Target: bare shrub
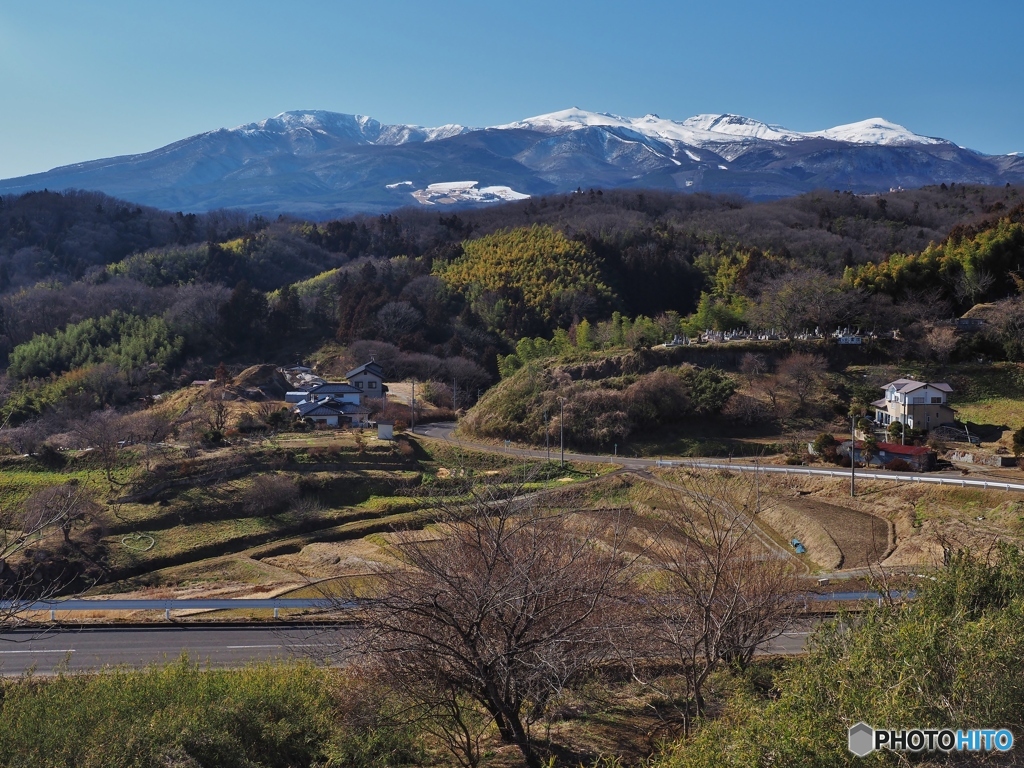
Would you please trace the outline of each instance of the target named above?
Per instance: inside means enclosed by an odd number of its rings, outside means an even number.
[[[905,459],[895,458],[884,465],[885,470],[900,472],[909,472],[913,470],[913,468]]]
[[[249,515],[258,516],[279,514],[288,510],[298,498],[299,490],[295,482],[287,476],[278,474],[264,474],[254,478],[252,482],[239,496],[244,509]]]
[[[944,363],[949,360],[957,344],[957,337],[954,328],[948,325],[937,325],[927,332],[924,339],[925,344],[931,355],[939,362]]]

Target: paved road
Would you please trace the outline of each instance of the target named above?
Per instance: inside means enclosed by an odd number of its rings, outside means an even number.
[[[5,610],[11,606],[20,606],[23,610],[36,611],[54,610],[58,611],[135,610],[182,610],[293,609],[331,608],[348,607],[348,605],[338,605],[329,599],[319,598],[236,598],[225,599],[207,598],[157,599],[79,598],[47,600],[31,602],[16,602],[0,601],[0,610]]]
[[[580,454],[566,451],[564,455],[565,461],[596,463],[613,463],[628,469],[645,469],[668,466],[687,466],[747,472],[755,471],[791,475],[812,475],[841,478],[849,478],[849,469],[826,469],[758,464],[748,460],[726,461],[719,459],[647,458],[616,456],[605,454]],[[1024,483],[1014,483],[992,478],[973,479],[956,472],[940,472],[924,474],[896,473],[874,468],[856,470],[857,481],[872,480],[941,484],[965,487],[978,487],[1020,492],[1024,492]],[[557,443],[548,452],[542,449],[516,447],[512,445],[500,446],[463,440],[452,435],[455,425],[452,421],[419,426],[413,431],[416,435],[445,441],[468,449],[515,456],[523,458],[559,460],[560,452]]]
[[[315,657],[319,649],[356,630],[352,628],[278,627],[261,626],[226,628],[190,627],[134,629],[102,628],[52,630],[44,633],[26,631],[0,633],[0,676],[19,676],[32,668],[36,674],[52,674],[59,669],[82,671],[120,665],[136,667],[173,663],[185,652],[191,660],[212,668],[236,668],[255,661],[297,659]],[[793,654],[801,652],[805,647],[810,630],[795,626],[766,647],[765,653]]]
[[[0,675],[17,676],[32,668],[41,674],[51,674],[59,668],[83,670],[119,665],[138,666],[169,663],[178,660],[184,651],[192,660],[214,668],[238,667],[254,661],[307,657],[337,634],[353,632],[352,628],[286,627],[259,626],[230,628],[183,626],[152,628],[115,628],[103,627],[39,631],[27,630],[0,633]]]

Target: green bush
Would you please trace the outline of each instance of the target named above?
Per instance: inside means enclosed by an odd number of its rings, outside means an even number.
[[[839,441],[830,433],[820,433],[815,439],[812,444],[816,454],[823,457],[830,448],[834,451],[835,447],[839,445]]]
[[[7,420],[13,426],[65,403],[81,410],[92,410],[108,406],[122,405],[128,401],[130,394],[130,387],[126,376],[109,362],[75,369],[56,377],[45,379],[32,379],[20,382],[0,409],[0,422]]]
[[[934,583],[924,582],[916,599],[903,604],[874,605],[857,618],[845,617],[823,626],[814,637],[809,655],[776,679],[776,697],[768,702],[749,691],[734,697],[718,719],[703,724],[695,739],[670,748],[655,764],[659,768],[720,768],[776,765],[815,767],[905,764],[894,753],[882,751],[860,760],[847,751],[847,727],[861,720],[877,727],[967,728],[1006,727],[1016,733],[1024,724],[1024,559],[1017,550],[1003,548],[993,564],[963,554],[956,556]]]
[[[137,670],[120,669],[97,674],[65,673],[51,679],[30,678],[4,681],[0,720],[0,764],[13,768],[132,768],[174,766],[213,768],[284,768],[313,765],[369,767],[406,764],[417,756],[410,729],[389,719],[387,697],[365,683],[335,682],[335,676],[346,674],[302,664],[252,666],[238,671],[206,671],[184,658],[168,667]]]

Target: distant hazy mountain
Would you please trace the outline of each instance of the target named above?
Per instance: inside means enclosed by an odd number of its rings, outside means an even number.
[[[357,212],[381,212],[408,205],[477,205],[578,188],[653,188],[735,194],[754,199],[779,198],[821,188],[870,192],[945,182],[995,184],[1024,182],[1024,157],[983,155],[944,139],[920,136],[881,117],[806,134],[735,115],[699,115],[680,122],[651,115],[629,118],[574,108],[495,127],[384,125],[368,117],[317,111],[287,112],[256,123],[199,134],[151,152],[80,163],[29,176],[0,181],[0,195],[36,190],[89,189],[163,209],[200,211],[231,207],[272,214],[286,212],[315,217]]]

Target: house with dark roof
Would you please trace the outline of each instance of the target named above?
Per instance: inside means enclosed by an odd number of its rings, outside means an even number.
[[[306,401],[296,404],[291,411],[300,419],[316,425],[332,427],[351,426],[363,427],[367,426],[370,409],[360,404],[340,401],[331,396],[325,396],[318,399]]]
[[[345,382],[323,382],[311,386],[306,389],[293,390],[286,393],[286,402],[297,403],[315,399],[322,399],[329,396],[342,402],[348,402],[358,405],[362,404],[363,390]]]
[[[906,378],[900,378],[883,386],[884,397],[870,405],[875,408],[875,422],[885,427],[894,422],[899,422],[912,429],[930,430],[945,424],[954,424],[956,415],[948,403],[948,396],[954,390],[945,382],[922,382]]]
[[[359,389],[367,398],[381,398],[387,390],[384,384],[384,373],[381,365],[372,360],[346,373],[345,377],[351,385]]]
[[[309,396],[313,398],[318,398],[329,396],[342,402],[346,402],[356,404],[361,404],[363,393],[362,389],[358,388],[347,382],[325,382],[311,388],[308,392]]]

